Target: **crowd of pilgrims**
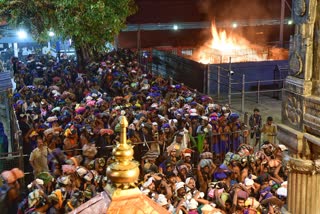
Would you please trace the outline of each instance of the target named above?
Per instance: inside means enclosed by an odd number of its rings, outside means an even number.
[[[1,191],[4,196],[0,206],[3,213],[68,213],[100,193],[109,181],[106,175],[106,167],[115,160],[112,157],[112,147],[120,141],[120,120],[124,115],[129,122],[127,133],[128,142],[134,145],[134,159],[140,163],[140,175],[138,186],[141,192],[172,213],[254,213],[280,213],[281,208],[285,205],[287,193],[287,172],[285,167],[286,147],[275,143],[276,127],[272,122],[272,117],[268,117],[263,125],[258,109],[254,109],[248,128],[241,120],[238,113],[232,112],[228,105],[219,105],[210,96],[204,95],[181,84],[173,84],[170,80],[154,74],[145,67],[139,64],[137,54],[129,50],[123,49],[104,54],[95,62],[88,63],[84,72],[78,72],[75,62],[66,56],[58,59],[48,56],[29,55],[24,63],[18,60],[13,60],[14,77],[16,88],[12,98],[22,134],[23,153],[27,155],[24,162],[24,172],[16,168],[1,172],[2,184]],[[25,189],[19,182],[27,172],[31,172],[33,177]]]

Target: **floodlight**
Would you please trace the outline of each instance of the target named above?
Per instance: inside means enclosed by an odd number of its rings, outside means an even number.
[[[19,30],[17,33],[17,34],[20,39],[26,39],[27,38],[27,34],[26,31],[22,30]]]
[[[238,24],[234,22],[232,25],[233,28],[237,28],[238,26]]]
[[[49,31],[48,35],[51,37],[55,36],[55,33],[53,31]]]

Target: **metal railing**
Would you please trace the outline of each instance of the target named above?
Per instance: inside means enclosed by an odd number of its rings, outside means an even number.
[[[205,21],[207,22],[186,22],[164,23],[157,23],[135,24],[128,24],[126,28],[122,30],[123,32],[134,31],[144,31],[167,30],[173,30],[177,29],[181,30],[186,29],[202,29],[211,28],[212,22],[211,22]],[[252,19],[248,20],[244,20],[224,21],[217,22],[214,24],[218,27],[227,28],[232,28],[234,23],[237,23],[238,28],[239,27],[252,26],[261,26],[280,25],[281,21],[280,19]],[[289,18],[285,18],[282,23],[289,24],[291,20]]]
[[[232,95],[241,95],[241,111],[244,112],[245,100],[246,94],[256,94],[256,103],[260,104],[261,99],[260,98],[262,93],[265,93],[276,92],[280,93],[284,87],[284,83],[285,79],[273,80],[265,80],[249,81],[245,81],[245,74],[243,74],[242,77],[242,82],[240,83],[236,82],[232,82],[231,78],[229,76],[229,88],[228,95],[229,105],[231,105],[231,99]],[[240,84],[241,86],[241,91],[239,92],[232,92],[232,85],[238,85]],[[255,90],[246,91],[246,84],[256,85],[257,89]],[[263,89],[261,88],[265,86],[280,86],[280,88],[272,89]],[[262,84],[264,83],[273,83],[271,84]]]
[[[9,170],[16,167],[24,171],[25,176],[20,181],[22,187],[25,188],[28,183],[32,182],[34,178],[31,166],[28,167],[30,154],[23,154],[21,146],[18,152],[0,153],[0,173],[4,170]],[[250,135],[254,130],[245,129],[236,131],[224,133],[211,133],[208,140],[209,150],[210,152],[214,152],[214,143],[217,143],[222,135],[227,136],[228,140],[227,143],[229,151],[234,152],[238,149],[234,147],[233,140],[234,133],[238,136],[241,143],[249,145],[252,145],[252,140],[256,140],[251,138]],[[105,150],[112,150],[115,145],[108,145],[101,147],[96,147],[98,151],[106,152],[102,157],[107,157],[108,152]],[[76,148],[78,149],[62,150],[60,151],[64,153],[71,152],[77,152],[77,154],[81,154],[82,148]],[[148,141],[146,142],[142,142],[132,143],[132,145],[147,144],[154,143],[157,141]],[[195,152],[199,154],[199,151],[197,151],[197,145],[194,145],[190,140],[190,148],[194,150]],[[198,161],[198,155],[193,155],[194,161]],[[256,146],[260,149],[261,143],[260,141]],[[195,136],[193,138],[197,140],[198,136]],[[151,148],[148,145],[146,148],[147,149]],[[224,158],[224,155],[218,158]]]
[[[274,79],[262,80],[246,81],[246,75],[242,73],[242,76],[236,76],[235,72],[233,72],[231,66],[231,62],[228,68],[217,65],[213,65],[217,68],[216,72],[210,71],[208,65],[208,82],[207,80],[208,86],[208,94],[210,94],[210,90],[212,86],[209,84],[216,83],[216,96],[219,101],[223,97],[222,92],[224,86],[224,96],[227,95],[227,101],[230,107],[231,103],[232,105],[232,100],[233,96],[237,95],[241,95],[241,112],[244,112],[244,108],[245,102],[248,98],[247,94],[256,94],[255,102],[260,104],[261,100],[261,95],[268,93],[274,93],[272,97],[275,97],[276,93],[278,98],[281,92],[284,87],[285,79]]]
[[[23,160],[26,157],[30,157],[30,154],[23,154],[23,152],[22,147],[19,147],[19,150],[15,152],[0,153],[0,172],[4,170],[9,170],[16,167],[22,169],[23,169],[23,165],[25,164]],[[219,137],[222,135],[228,135],[229,137],[235,134],[242,136],[249,133],[249,136],[252,131],[253,130],[246,129],[244,130],[233,131],[222,133],[211,133],[210,136],[213,137]],[[117,145],[115,144],[111,144],[113,145],[109,145],[97,147],[96,146],[97,150],[104,149],[111,150]],[[157,141],[141,141],[143,142],[138,142],[132,143],[130,144],[134,146],[138,145],[145,144],[157,143]],[[77,148],[73,149],[61,150],[61,152],[65,153],[69,152],[82,151],[82,148]],[[197,135],[192,138],[197,138]],[[24,172],[27,173],[31,173],[29,172]],[[248,142],[247,139],[246,142]]]
[[[22,170],[24,172],[25,176],[24,178],[20,179],[21,185],[24,186],[33,180],[33,172],[29,170],[31,169],[31,165],[29,165],[29,160],[30,154],[23,154],[23,151],[21,146],[20,146],[18,151],[13,152],[1,153],[0,154],[0,173],[4,171],[5,170],[10,170],[13,168],[18,168]],[[107,150],[111,150],[113,149],[115,145],[105,145],[107,146],[100,147],[96,147],[98,151],[101,150],[105,151],[105,149]],[[82,148],[75,148],[77,149],[61,150],[65,155],[68,152],[79,152],[81,155]],[[154,141],[149,141],[145,142],[142,142],[132,143],[132,145],[146,144],[150,144],[156,142]]]

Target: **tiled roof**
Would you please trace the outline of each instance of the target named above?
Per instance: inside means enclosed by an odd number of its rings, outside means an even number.
[[[121,198],[121,197],[113,199],[107,211],[108,214],[131,214],[129,213],[136,214],[162,214],[169,213],[168,211],[159,205],[148,197],[142,194],[137,195],[125,197]]]

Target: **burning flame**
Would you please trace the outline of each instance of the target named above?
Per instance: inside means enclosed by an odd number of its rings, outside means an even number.
[[[231,54],[236,50],[240,50],[248,48],[246,44],[248,42],[242,38],[231,36],[228,37],[226,31],[224,30],[220,32],[219,33],[214,23],[213,22],[211,28],[211,32],[213,39],[211,40],[211,44],[210,46],[211,48],[219,51],[222,53]]]
[[[263,56],[259,56],[256,50],[257,46],[251,45],[249,41],[237,35],[231,34],[227,34],[226,30],[218,31],[214,22],[212,22],[211,28],[212,40],[208,42],[203,46],[199,49],[198,54],[197,61],[204,64],[213,63],[224,63],[229,62],[230,58],[232,62],[253,61],[259,61],[263,60]]]

